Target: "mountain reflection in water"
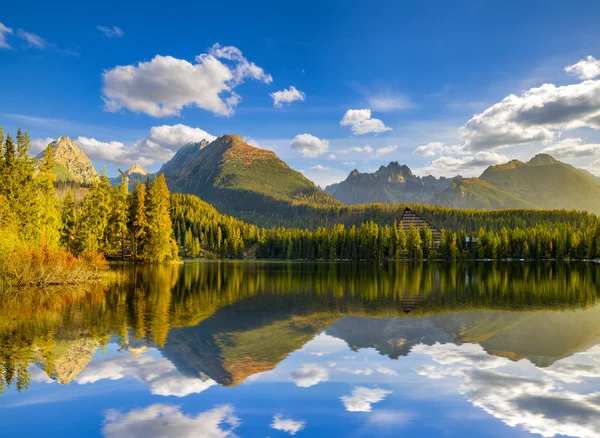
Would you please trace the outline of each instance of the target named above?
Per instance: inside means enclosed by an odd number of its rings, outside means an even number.
[[[482,428],[479,436],[560,435],[585,437],[600,436],[600,306],[596,306],[600,266],[593,264],[422,264],[282,263],[206,262],[163,266],[114,265],[113,269],[124,274],[112,285],[57,291],[11,290],[1,296],[0,305],[0,407],[39,417],[39,423],[17,426],[16,419],[1,416],[0,425],[8,432],[52,435],[52,425],[61,425],[55,416],[43,422],[38,411],[55,399],[75,412],[86,410],[79,423],[72,419],[68,426],[72,435],[141,436],[247,436],[283,433],[311,436],[396,436],[396,432],[426,436],[459,435]],[[77,407],[80,396],[93,401],[94,407]],[[116,381],[129,382],[132,390],[109,384]],[[439,410],[447,402],[453,409]]]

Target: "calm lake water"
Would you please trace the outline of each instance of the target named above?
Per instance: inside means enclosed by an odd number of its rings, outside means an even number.
[[[174,437],[398,437],[449,437],[600,436],[600,308],[597,304],[600,267],[596,264],[391,264],[206,262],[169,266],[113,266],[124,275],[112,286],[94,286],[57,294],[53,292],[10,294],[0,299],[0,436],[5,437],[43,436]]]

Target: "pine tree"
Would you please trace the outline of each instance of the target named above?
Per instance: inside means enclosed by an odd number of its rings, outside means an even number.
[[[54,183],[56,177],[53,172],[55,166],[54,159],[54,153],[50,145],[45,150],[44,157],[39,166],[39,173],[37,177],[39,188],[39,221],[41,228],[41,242],[51,247],[58,246],[60,239],[61,221]]]
[[[141,184],[137,181],[131,195],[130,210],[130,231],[132,243],[132,255],[136,258],[140,257],[143,252],[147,238],[148,232],[147,207],[146,205],[147,199],[146,184]]]
[[[148,238],[143,253],[143,260],[150,262],[159,263],[170,260],[174,260],[178,259],[176,241],[172,238],[173,230],[171,218],[170,195],[164,176],[162,174],[152,182],[151,190],[149,194],[148,211]]]
[[[61,223],[60,242],[63,247],[69,251],[73,252],[77,228],[77,220],[75,206],[75,200],[70,189],[69,189],[65,197],[62,202],[61,217]]]
[[[112,250],[119,253],[122,260],[125,256],[125,246],[128,228],[129,216],[128,193],[128,182],[123,176],[120,185],[113,189],[113,195],[112,212],[110,222],[111,244]]]

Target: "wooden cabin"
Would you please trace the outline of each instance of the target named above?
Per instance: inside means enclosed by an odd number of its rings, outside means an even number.
[[[405,209],[400,219],[400,222],[404,232],[408,233],[412,225],[415,228],[420,230],[426,227],[432,231],[433,237],[433,244],[435,248],[439,248],[441,241],[442,234],[440,230],[431,224],[426,221],[415,212],[409,208],[405,208]]]

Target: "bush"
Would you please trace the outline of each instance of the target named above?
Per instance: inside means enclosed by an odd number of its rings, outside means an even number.
[[[89,281],[102,280],[103,272],[108,269],[108,264],[101,254],[94,252],[86,252],[77,258],[68,252],[52,249],[45,245],[38,248],[21,248],[13,250],[0,260],[0,271],[8,282],[12,285],[19,286],[28,285],[45,286],[63,284],[74,284]]]

